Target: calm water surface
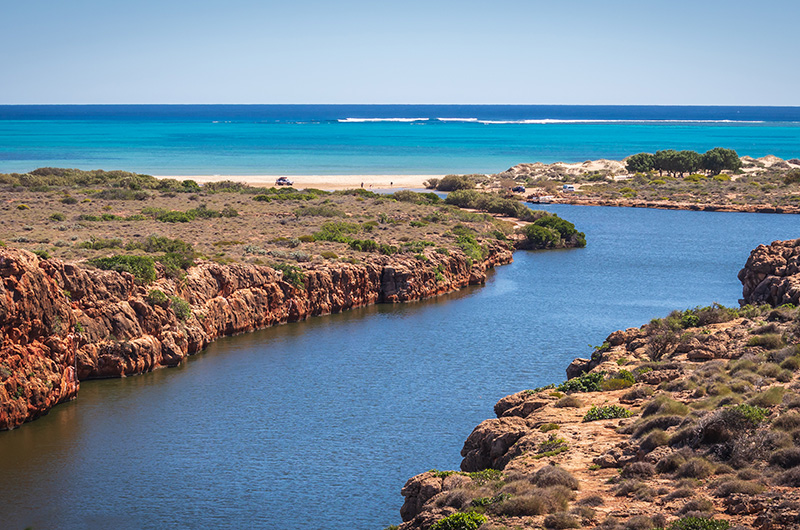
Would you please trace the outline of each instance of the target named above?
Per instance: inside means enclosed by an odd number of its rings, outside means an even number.
[[[57,407],[50,415],[14,431],[0,433],[0,519],[4,528],[172,528],[378,529],[399,522],[400,488],[408,477],[431,468],[452,469],[460,465],[459,449],[474,426],[491,415],[494,402],[508,393],[564,379],[564,368],[575,356],[585,356],[613,330],[640,325],[673,309],[717,302],[734,306],[742,293],[736,274],[755,245],[800,236],[800,220],[793,216],[557,206],[550,209],[575,222],[587,234],[588,248],[553,252],[516,252],[514,264],[497,269],[484,287],[472,288],[432,301],[393,306],[376,306],[221,340],[183,366],[127,379],[84,382],[77,401]]]

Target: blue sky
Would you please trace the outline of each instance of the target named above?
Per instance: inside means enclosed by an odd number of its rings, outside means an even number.
[[[8,0],[0,6],[0,104],[47,103],[436,103],[798,105],[800,41],[795,35],[800,6],[796,0],[748,2],[742,0],[648,1],[464,0],[384,2],[368,1],[143,0],[122,3],[106,0]]]

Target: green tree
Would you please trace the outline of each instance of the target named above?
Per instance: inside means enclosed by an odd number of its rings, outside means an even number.
[[[654,169],[658,170],[660,176],[665,171],[672,175],[676,173],[677,166],[678,152],[672,149],[662,150],[656,152],[654,156]]]
[[[631,173],[645,173],[654,169],[654,156],[649,153],[638,153],[628,158],[626,162],[626,170]]]
[[[710,150],[702,155],[701,167],[713,175],[717,175],[724,170],[735,171],[741,168],[741,162],[738,155],[735,150],[718,147]]]
[[[700,169],[702,158],[700,154],[694,151],[688,150],[684,150],[677,153],[675,160],[675,170],[682,178],[685,173],[693,173]]]

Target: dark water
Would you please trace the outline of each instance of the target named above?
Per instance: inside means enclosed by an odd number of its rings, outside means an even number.
[[[434,301],[393,306],[377,306],[221,340],[183,366],[127,379],[84,382],[77,401],[58,407],[47,416],[14,431],[0,433],[0,526],[7,528],[173,528],[379,529],[399,521],[400,488],[408,477],[431,468],[452,469],[460,465],[459,449],[474,426],[491,415],[494,402],[507,393],[562,380],[569,360],[586,355],[613,330],[645,323],[672,310],[717,302],[734,306],[742,293],[736,274],[756,244],[800,236],[800,218],[792,216],[558,206],[550,208],[585,230],[590,245],[583,249],[538,253],[516,252],[514,264],[497,269],[485,287],[468,289]]]
[[[734,149],[741,155],[759,157],[770,154],[789,159],[800,155],[800,107],[489,105],[37,105],[0,106],[0,172],[25,172],[45,166],[91,169],[120,169],[158,175],[281,175],[497,173],[522,162],[575,162],[603,158],[620,159],[635,153],[670,148],[703,151],[719,146]]]

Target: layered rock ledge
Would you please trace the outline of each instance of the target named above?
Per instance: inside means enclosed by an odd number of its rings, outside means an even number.
[[[499,242],[490,244],[486,260],[474,263],[459,252],[442,254],[426,249],[424,260],[406,255],[374,256],[359,264],[339,262],[304,266],[302,286],[284,280],[282,273],[270,267],[245,264],[222,265],[212,262],[198,262],[181,280],[160,276],[152,285],[138,285],[131,274],[91,269],[53,259],[41,259],[27,250],[0,248],[0,429],[10,429],[47,413],[55,405],[76,398],[80,380],[127,376],[176,365],[217,338],[377,303],[395,303],[424,299],[485,282],[487,269],[513,261],[511,248]],[[173,304],[154,301],[147,294],[156,289],[171,298],[190,304],[190,314],[177,314]]]
[[[494,406],[495,418],[487,419],[474,429],[463,445],[460,471],[427,471],[409,479],[402,489],[401,530],[426,530],[432,528],[478,528],[482,530],[560,528],[642,529],[753,528],[764,530],[800,528],[800,309],[787,304],[796,304],[800,240],[775,242],[755,248],[739,276],[743,284],[744,304],[739,310],[715,305],[679,311],[640,327],[613,332],[587,359],[576,359],[567,369],[567,382],[505,396]],[[458,517],[469,517],[471,526],[457,526]]]

